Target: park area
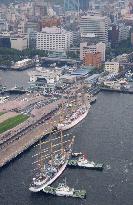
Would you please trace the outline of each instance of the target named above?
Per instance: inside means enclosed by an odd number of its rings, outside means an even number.
[[[27,120],[29,117],[25,115],[20,114],[16,116],[15,116],[5,120],[6,121],[1,122],[0,125],[0,134],[1,134],[6,131],[13,128]],[[0,113],[1,116],[5,114],[2,114]]]

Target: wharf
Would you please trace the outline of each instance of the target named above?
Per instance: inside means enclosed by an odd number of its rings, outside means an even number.
[[[133,90],[120,90],[116,89],[108,88],[101,87],[101,91],[110,92],[114,92],[126,94],[133,94]]]
[[[65,192],[64,195],[61,195],[67,197],[69,196],[70,197],[84,199],[86,196],[86,191],[84,190],[74,190],[72,195],[65,195]],[[44,190],[43,188],[43,192],[47,194],[50,194],[56,196],[60,196],[56,194],[56,188],[49,186],[47,186]]]
[[[39,124],[36,128],[32,129],[21,138],[15,141],[10,144],[7,144],[5,148],[4,149],[0,151],[1,158],[0,159],[0,167],[2,167],[13,159],[15,158],[27,149],[34,144],[40,139],[41,139],[45,136],[50,133],[54,125],[55,127],[57,122],[57,121],[56,117],[57,119],[56,114],[54,117],[46,121],[40,125]]]

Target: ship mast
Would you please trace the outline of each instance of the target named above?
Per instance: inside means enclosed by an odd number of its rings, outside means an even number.
[[[50,134],[50,149],[51,161],[51,165],[53,165],[53,146],[51,138],[51,132]]]
[[[42,143],[40,139],[39,143],[40,157],[40,161],[39,159],[40,163],[40,167],[41,175],[43,175],[43,165],[42,152]]]
[[[63,140],[63,134],[61,130],[61,154],[64,155],[64,151]]]

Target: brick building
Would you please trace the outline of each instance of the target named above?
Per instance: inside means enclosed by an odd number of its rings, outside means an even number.
[[[95,52],[97,53],[86,53],[84,58],[83,61],[85,66],[93,66],[97,68],[101,67],[102,62],[101,53],[99,52]]]

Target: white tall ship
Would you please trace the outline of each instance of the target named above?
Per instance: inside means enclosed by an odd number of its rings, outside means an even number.
[[[34,179],[33,177],[32,183],[30,186],[29,190],[33,192],[38,192],[42,190],[53,183],[58,177],[62,174],[66,167],[69,159],[71,155],[72,150],[72,146],[74,142],[74,135],[72,138],[68,139],[67,140],[65,136],[65,142],[61,131],[61,135],[60,136],[58,135],[52,139],[49,140],[45,142],[41,142],[40,145],[39,153],[33,156],[38,158],[33,164],[37,165],[38,168],[39,166],[39,172],[37,168],[37,174],[36,172]],[[43,145],[49,145],[44,149],[43,150]]]
[[[87,115],[89,111],[90,107],[90,105],[89,103],[87,107],[84,106],[78,109],[77,110],[75,113],[74,112],[68,120],[67,118],[62,122],[64,123],[59,123],[57,126],[58,131],[59,130],[63,130],[61,131],[67,130],[73,127],[83,120]]]
[[[76,93],[76,90],[74,93],[74,96],[72,92],[72,95],[73,96],[69,95],[68,102],[68,108],[66,110],[64,109],[65,118],[63,114],[63,119],[60,119],[60,121],[57,126],[57,130],[63,130],[61,131],[67,130],[73,127],[83,120],[87,115],[90,109],[90,103],[88,99],[88,95],[83,91],[80,93]],[[72,101],[69,100],[72,98]],[[62,104],[62,108],[63,110],[63,106]],[[74,99],[75,97],[75,101]],[[69,108],[70,106],[70,110]]]

